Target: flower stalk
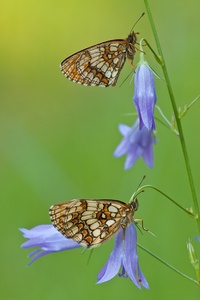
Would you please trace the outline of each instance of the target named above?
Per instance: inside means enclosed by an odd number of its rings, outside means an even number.
[[[143,192],[146,188],[150,188],[155,190],[161,194],[171,202],[174,204],[186,213],[195,218],[195,217],[194,213],[190,210],[183,207],[169,196],[154,186],[152,185],[145,185],[139,188],[138,189],[136,194],[134,193],[131,198],[131,202],[133,198],[137,197],[137,195],[141,192]]]
[[[185,278],[198,285],[199,285],[199,282],[188,276],[174,267],[173,266],[162,259],[147,249],[139,244],[137,244],[138,247],[143,250],[162,263],[166,266],[168,267],[175,272]]]
[[[162,50],[158,36],[152,16],[148,0],[144,0],[144,2],[152,29],[157,47],[158,52],[160,60],[161,60],[161,65],[165,79],[173,110],[179,134],[181,146],[187,171],[188,178],[190,186],[193,201],[195,214],[196,216],[196,220],[199,232],[200,232],[200,215],[198,201],[193,177],[190,163],[186,145],[183,131],[181,121],[179,117],[179,113],[177,107],[173,91],[170,81]]]

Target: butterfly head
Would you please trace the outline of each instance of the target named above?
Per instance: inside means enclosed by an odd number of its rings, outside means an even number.
[[[133,210],[136,211],[138,210],[139,204],[137,198],[133,200],[130,204]]]
[[[139,34],[139,32],[134,32],[133,29],[138,22],[144,15],[145,14],[144,11],[135,23],[132,28],[130,32],[130,34],[129,34],[127,39],[129,43],[134,45],[135,43],[136,45],[137,39],[137,34]]]
[[[133,30],[128,36],[127,40],[128,40],[129,43],[134,45],[137,41],[137,36],[136,35],[140,33],[136,32],[136,34]]]

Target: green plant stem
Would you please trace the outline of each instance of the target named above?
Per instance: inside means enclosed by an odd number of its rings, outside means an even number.
[[[178,111],[174,95],[170,81],[165,62],[157,32],[155,26],[150,9],[149,5],[148,0],[144,0],[144,4],[145,4],[149,19],[152,29],[157,47],[160,59],[161,59],[161,65],[164,75],[166,82],[167,87],[171,102],[174,113],[175,118],[179,134],[181,145],[182,150],[186,167],[187,173],[191,191],[194,207],[195,217],[199,231],[200,233],[200,215],[198,201],[194,183],[192,172],[189,160],[189,158],[187,150],[183,131],[181,121],[179,117]]]
[[[191,281],[199,286],[199,282],[188,276],[177,269],[159,257],[144,247],[137,243],[137,246],[149,254],[162,263],[180,275],[185,278]]]
[[[139,190],[138,188],[138,192],[139,194],[140,190],[145,190],[146,188],[150,188],[155,190],[160,193],[174,204],[182,210],[188,214],[193,217],[195,217],[195,215],[187,209],[186,209],[179,204],[174,200],[166,194],[157,188],[151,185],[144,185],[146,186],[142,186]]]

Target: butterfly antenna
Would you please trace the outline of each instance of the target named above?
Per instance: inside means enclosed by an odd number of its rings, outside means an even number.
[[[143,12],[136,22],[134,24],[132,27],[131,32],[130,30],[130,34],[133,30],[133,29],[135,26],[139,21],[145,14],[145,12]]]
[[[146,175],[144,175],[138,186],[136,190],[131,197],[130,201],[129,202],[135,201],[134,200],[136,196],[137,195],[138,195],[142,192],[144,192],[144,190],[141,190],[138,194],[137,192],[145,178],[146,178]]]
[[[143,181],[145,180],[146,176],[147,175],[144,175],[139,184],[136,190],[137,191],[140,187]]]

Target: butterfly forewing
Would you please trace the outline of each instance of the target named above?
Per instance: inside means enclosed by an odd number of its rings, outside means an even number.
[[[125,203],[117,200],[96,200],[90,199],[88,200],[82,199],[78,200],[74,200],[51,206],[49,211],[52,224],[54,225],[56,229],[62,233],[66,238],[70,238],[84,246],[88,247],[92,247],[97,246],[105,242],[109,239],[122,228],[127,227],[130,222],[132,222],[134,213],[136,209],[130,204]]]
[[[124,65],[126,58],[130,59],[132,61],[134,57],[135,51],[136,36],[133,31],[126,39],[120,39],[108,41],[89,47],[78,52],[70,56],[64,60],[61,64],[61,70],[66,77],[74,82],[76,82],[88,86],[98,86],[107,87],[111,85],[115,86],[119,76],[120,72]]]

